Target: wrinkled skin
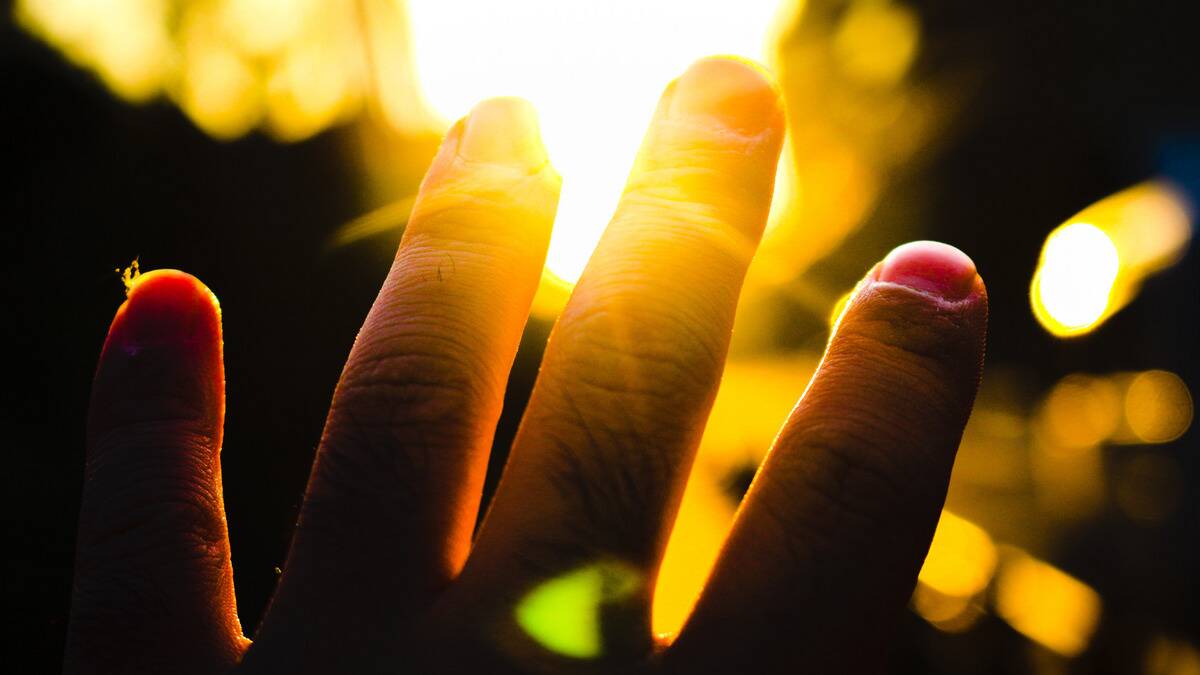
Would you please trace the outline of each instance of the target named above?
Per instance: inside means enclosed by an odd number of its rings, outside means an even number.
[[[220,473],[224,378],[219,309],[204,285],[182,272],[158,271],[140,277],[110,327],[94,383],[75,590],[66,659],[66,673],[793,673],[868,673],[882,670],[892,626],[910,594],[934,529],[982,365],[987,294],[968,257],[932,241],[901,247],[867,273],[842,316],[814,380],[788,418],[743,503],[729,540],[688,622],[673,641],[655,639],[648,624],[653,583],[681,491],[722,371],[742,279],[766,220],[784,125],[778,89],[758,68],[731,59],[705,59],[668,86],[611,223],[556,326],[498,491],[478,535],[472,539],[486,462],[508,375],[544,261],[560,184],[541,147],[532,111],[519,99],[490,99],[453,127],[429,170],[395,261],[352,349],[333,399],[284,574],[252,644],[237,623]],[[597,601],[602,650],[582,656],[561,653],[535,640],[514,616],[520,600],[545,581],[595,568],[615,579]]]

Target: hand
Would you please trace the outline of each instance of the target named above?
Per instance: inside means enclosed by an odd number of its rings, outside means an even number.
[[[66,661],[67,673],[403,673],[506,672],[851,673],[879,670],[892,624],[905,605],[934,529],[980,373],[986,320],[986,293],[970,259],[951,247],[927,242],[902,246],[868,272],[838,323],[819,370],[780,433],[739,512],[732,534],[687,625],[671,645],[650,635],[649,612],[656,570],[725,358],[740,286],[766,219],[784,125],[778,89],[757,69],[732,59],[705,59],[667,87],[615,215],[556,326],[498,492],[477,537],[472,540],[484,471],[506,381],[543,264],[561,182],[547,161],[529,105],[514,99],[487,100],[451,129],[429,170],[393,265],[350,354],[332,402],[284,575],[252,646],[236,618],[219,464],[224,404],[220,317],[216,300],[199,281],[178,271],[143,274],[113,321],[97,370],[91,406],[75,591]]]

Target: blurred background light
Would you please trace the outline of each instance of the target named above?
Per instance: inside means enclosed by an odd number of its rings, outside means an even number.
[[[1151,370],[1137,374],[1129,384],[1125,394],[1124,407],[1125,419],[1129,429],[1137,439],[1145,443],[1165,443],[1180,437],[1190,426],[1193,416],[1193,401],[1187,386],[1178,375],[1163,370]]]
[[[918,582],[948,596],[969,598],[980,592],[987,586],[996,567],[997,553],[991,538],[984,530],[967,520],[948,511],[943,511],[935,532],[929,552],[918,576]]]
[[[1174,186],[1162,181],[1148,181],[1108,197],[1086,208],[1047,236],[1031,286],[1031,300],[1034,314],[1045,329],[1057,336],[1067,337],[1088,333],[1133,299],[1145,278],[1178,261],[1191,237],[1192,228],[1188,202]]]
[[[1073,656],[1082,652],[1088,645],[1100,619],[1101,601],[1097,593],[1081,581],[1050,565],[1021,552],[1014,552],[1001,568],[998,576],[995,602],[997,613],[1015,629],[1045,647],[1065,656]]]
[[[1058,228],[1048,236],[1034,283],[1035,310],[1043,325],[1056,334],[1067,335],[1084,332],[1094,326],[1106,312],[1119,268],[1119,256],[1115,245],[1105,233],[1090,223],[1074,222]]]

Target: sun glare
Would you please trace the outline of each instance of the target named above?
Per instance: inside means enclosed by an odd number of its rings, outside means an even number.
[[[768,30],[782,0],[745,0],[736,4],[711,0],[610,0],[600,3],[565,3],[560,0],[512,0],[502,3],[435,0],[409,0],[415,68],[427,105],[447,122],[466,114],[474,103],[489,96],[514,95],[529,99],[539,112],[543,137],[553,163],[563,176],[563,190],[546,266],[565,281],[576,281],[615,206],[640,141],[664,84],[680,74],[695,59],[718,52],[767,61]]]

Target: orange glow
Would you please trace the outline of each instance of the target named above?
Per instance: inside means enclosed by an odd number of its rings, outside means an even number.
[[[1013,552],[1003,565],[998,576],[995,601],[997,613],[1016,630],[1032,640],[1064,656],[1076,656],[1087,648],[1100,617],[1101,601],[1097,593],[1081,581],[1050,565],[1021,552]]]
[[[997,552],[990,536],[980,527],[948,511],[943,511],[933,538],[929,552],[918,576],[919,583],[947,596],[969,598],[982,591],[991,579],[997,563]]]
[[[1126,389],[1124,404],[1125,419],[1129,429],[1138,440],[1144,443],[1164,443],[1177,439],[1185,433],[1191,424],[1193,413],[1193,402],[1187,386],[1176,374],[1160,370],[1152,370],[1137,374]]]
[[[666,551],[655,590],[651,625],[656,634],[668,636],[678,632],[689,613],[708,575],[732,523],[740,495],[729,492],[730,477],[755,470],[810,377],[820,355],[812,354],[797,357],[731,361],[727,366],[689,479]]]
[[[997,564],[997,550],[991,538],[984,530],[967,520],[943,509],[928,553],[918,576],[918,583],[912,598],[912,608],[929,623],[946,632],[961,632],[970,628],[982,615],[982,609],[976,598],[989,584]]]
[[[1074,374],[1066,377],[1054,386],[1043,402],[1039,417],[1041,428],[1046,438],[1056,447],[1069,450],[1079,450],[1097,445],[1109,439],[1117,430],[1121,420],[1123,402],[1121,390],[1111,378]]]

